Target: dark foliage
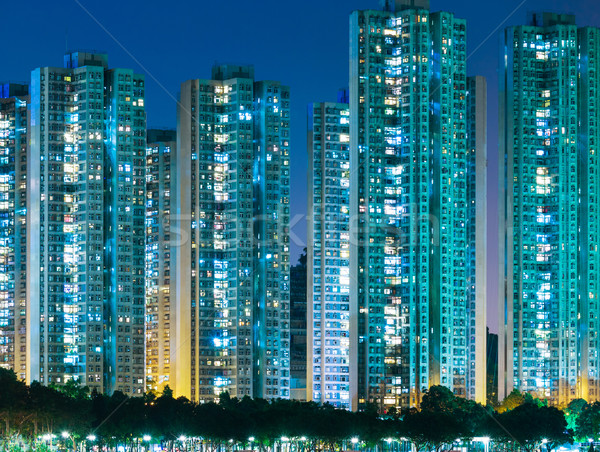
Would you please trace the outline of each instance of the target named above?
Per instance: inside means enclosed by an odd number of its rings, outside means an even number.
[[[285,400],[268,401],[246,397],[238,400],[223,392],[218,403],[195,404],[184,398],[175,398],[168,386],[159,397],[149,394],[139,397],[128,397],[118,391],[111,396],[93,393],[72,383],[59,387],[45,387],[36,382],[29,386],[18,380],[13,372],[0,369],[0,442],[17,437],[21,441],[35,443],[45,434],[67,431],[73,447],[86,441],[86,437],[93,434],[96,443],[109,445],[124,444],[135,446],[145,434],[172,449],[182,435],[215,446],[234,443],[262,448],[283,440],[302,441],[309,449],[336,450],[353,438],[359,438],[362,445],[371,446],[388,439],[408,438],[419,450],[440,450],[446,446],[450,447],[458,441],[469,441],[475,437],[487,436],[498,444],[512,444],[526,450],[534,450],[545,440],[552,445],[570,442],[571,438],[563,412],[517,394],[509,401],[512,409],[498,413],[477,403],[457,397],[445,387],[433,386],[423,397],[420,411],[414,409],[406,411],[391,410],[381,417],[374,407],[355,413],[316,403]],[[597,437],[600,424],[600,404],[575,404],[569,412],[578,414],[577,427],[581,434]]]

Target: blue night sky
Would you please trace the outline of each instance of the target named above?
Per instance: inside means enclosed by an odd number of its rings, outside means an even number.
[[[307,202],[306,105],[314,101],[335,101],[338,89],[348,85],[348,20],[350,12],[357,9],[378,9],[378,0],[305,0],[294,2],[267,0],[249,1],[233,0],[218,2],[172,0],[168,2],[152,0],[105,1],[79,0],[31,0],[27,2],[3,2],[2,25],[5,42],[0,70],[0,80],[28,81],[31,69],[42,66],[61,66],[64,49],[97,49],[108,53],[110,67],[131,67],[146,75],[147,84],[146,101],[149,127],[175,127],[176,98],[181,82],[194,78],[209,78],[213,63],[254,64],[257,79],[280,80],[291,87],[292,169],[292,231],[302,242],[292,244],[292,264],[297,260],[306,239],[305,219],[296,222],[294,215],[305,215]],[[488,80],[488,154],[489,160],[488,203],[488,323],[493,331],[497,331],[497,185],[498,181],[497,136],[497,85],[498,33],[491,33],[499,26],[523,23],[529,10],[542,10],[577,14],[578,25],[600,26],[600,8],[597,0],[503,0],[499,1],[471,0],[431,0],[431,11],[448,10],[468,20],[469,54],[479,47],[469,58],[469,75],[485,75]]]

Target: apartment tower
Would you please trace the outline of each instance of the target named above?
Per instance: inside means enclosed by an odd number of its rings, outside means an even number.
[[[175,392],[196,401],[213,401],[225,390],[236,397],[286,398],[290,397],[290,326],[289,195],[290,185],[289,88],[276,81],[255,81],[253,67],[225,65],[213,68],[211,79],[190,80],[182,84],[178,111],[177,148],[172,164],[174,168],[171,215],[171,263],[173,274],[171,281],[171,378]]]
[[[600,29],[590,27],[578,28],[574,16],[535,12],[529,16],[527,24],[507,28],[502,35],[500,54],[500,278],[499,399],[506,397],[515,388],[564,406],[572,399],[598,400],[600,388],[599,336],[599,274],[600,264],[598,211],[600,198],[599,134],[598,119],[600,79]]]
[[[473,250],[469,232],[470,194],[469,163],[472,157],[468,145],[466,49],[466,22],[447,12],[430,12],[427,0],[385,1],[382,10],[355,11],[350,18],[350,273],[350,391],[353,409],[375,402],[382,412],[390,406],[418,406],[424,393],[431,385],[444,385],[460,396],[485,402],[485,309],[484,289],[479,288],[479,296],[470,296],[469,267]],[[472,333],[472,321],[476,328],[484,332]]]
[[[307,336],[307,373],[308,377],[307,398],[320,403],[328,403],[340,408],[352,409],[350,394],[350,332],[349,203],[350,157],[350,111],[346,99],[340,98],[338,103],[324,102],[308,105],[308,203],[309,221],[308,225],[307,282],[308,295]]]
[[[28,112],[27,107],[29,100],[27,84],[1,83],[0,88],[0,305],[0,367],[14,370],[19,379],[25,379],[27,371],[26,367],[27,359],[26,318],[27,307],[26,286],[26,185]]]
[[[79,51],[65,54],[64,67],[44,67],[33,70],[31,80],[31,97],[30,146],[27,153],[28,188],[27,193],[27,289],[28,381],[38,380],[44,384],[63,384],[73,379],[100,392],[112,393],[117,390],[129,395],[141,394],[144,389],[145,204],[146,121],[144,105],[144,77],[128,69],[109,69],[106,54]]]
[[[171,269],[170,230],[171,195],[171,165],[176,146],[176,131],[165,129],[148,129],[147,134],[146,169],[146,307],[146,390],[161,393],[166,385],[170,385],[171,329],[171,314],[170,291]]]

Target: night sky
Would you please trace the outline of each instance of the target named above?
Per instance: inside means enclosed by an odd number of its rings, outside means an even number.
[[[147,75],[146,103],[149,127],[175,127],[176,98],[181,82],[194,78],[210,78],[211,67],[216,63],[254,64],[257,79],[279,80],[291,87],[291,168],[292,240],[292,263],[296,262],[306,239],[307,174],[306,125],[307,104],[314,101],[335,101],[338,89],[348,86],[348,32],[349,14],[355,9],[379,9],[378,0],[301,0],[296,2],[265,0],[196,1],[114,0],[62,0],[57,2],[31,0],[26,2],[4,1],[1,14],[4,43],[0,66],[0,80],[28,82],[31,69],[43,66],[61,66],[64,49],[92,49],[108,52],[110,67],[129,67]],[[498,36],[495,28],[524,22],[528,11],[547,11],[576,14],[578,25],[600,26],[600,6],[598,0],[503,0],[497,1],[475,0],[431,1],[431,11],[447,10],[468,21],[469,75],[484,75],[488,80],[488,152],[489,164],[488,187],[488,323],[492,331],[497,331],[497,186],[498,182],[497,135],[497,88]]]

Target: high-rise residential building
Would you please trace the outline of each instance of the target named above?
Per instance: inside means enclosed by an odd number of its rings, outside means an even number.
[[[27,124],[28,84],[2,83],[0,87],[0,367],[13,369],[21,380],[26,378],[27,347],[26,342],[26,314],[27,308],[26,285],[26,194],[27,138]]]
[[[487,124],[487,80],[481,76],[467,77],[467,140],[466,183],[467,193],[466,240],[467,314],[468,356],[467,385],[469,392],[467,396],[480,402],[487,400],[486,373],[478,371],[477,366],[486,362],[487,292]]]
[[[500,54],[500,275],[499,399],[503,398],[515,388],[564,405],[574,398],[597,400],[600,394],[599,304],[600,232],[597,219],[600,197],[598,146],[600,142],[598,119],[600,79],[600,29],[588,27],[578,29],[574,16],[535,12],[525,25],[509,27],[504,31]]]
[[[469,240],[469,164],[472,154],[468,152],[466,52],[466,22],[447,12],[429,12],[427,0],[385,1],[383,10],[355,11],[350,19],[350,294],[350,357],[350,395],[353,409],[374,402],[383,410],[389,406],[414,406],[419,404],[423,393],[432,385],[445,385],[458,395],[485,402],[485,346],[485,334],[472,334],[470,322],[485,322],[485,298],[469,296],[473,285],[467,283],[472,244]]]
[[[308,211],[309,215],[308,230],[307,275],[307,319],[308,325],[307,338],[307,398],[322,403],[329,403],[340,408],[351,408],[350,373],[354,363],[350,362],[350,276],[349,259],[350,247],[349,226],[350,134],[350,113],[348,104],[339,99],[340,103],[326,102],[310,104],[308,111]]]
[[[176,141],[176,131],[165,129],[148,129],[147,134],[146,167],[146,390],[161,393],[166,385],[170,384],[170,374],[171,341],[170,337],[171,323],[170,283],[171,278],[170,222],[171,200],[171,157],[175,153]]]
[[[289,170],[289,88],[276,81],[255,81],[252,67],[226,65],[214,67],[211,80],[196,79],[182,83],[178,113],[177,146],[173,162],[171,222],[171,263],[173,274],[171,281],[171,379],[175,393],[199,401],[215,400],[221,392],[228,391],[233,396],[252,396],[270,399],[290,397],[289,214],[290,175]]]
[[[305,401],[307,400],[307,291],[307,256],[305,248],[296,265],[290,267],[290,390],[290,398]]]
[[[75,380],[101,392],[121,391],[126,394],[141,394],[144,389],[145,203],[146,123],[144,103],[144,77],[128,69],[109,69],[106,54],[79,51],[65,54],[64,67],[44,67],[33,70],[31,80],[31,98],[30,145],[27,156],[28,187],[27,192],[27,287],[28,359],[27,380],[58,384]]]

